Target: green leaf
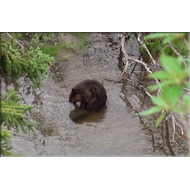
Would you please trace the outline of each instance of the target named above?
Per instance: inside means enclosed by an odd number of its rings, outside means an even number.
[[[163,112],[159,117],[156,122],[156,127],[158,127],[158,126],[162,121],[165,117],[167,113],[165,112]]]
[[[150,109],[139,113],[140,116],[144,116],[149,115],[160,112],[160,111],[164,109],[156,106],[151,108]]]
[[[189,82],[185,82],[185,88],[186,86],[189,90]]]
[[[164,101],[165,100],[160,97],[158,97],[152,96],[151,98],[153,103],[159,106],[159,107],[163,107],[167,106],[166,102]]]
[[[182,108],[176,106],[172,108],[172,111],[178,113],[185,113],[185,110]]]
[[[185,94],[183,97],[183,104],[185,105],[189,105],[189,95]]]
[[[171,103],[173,107],[180,98],[182,94],[183,90],[183,86],[179,85],[173,85],[171,88],[171,95],[172,93],[171,99]]]
[[[184,68],[184,70],[183,71],[185,76],[183,77],[188,77],[189,75],[189,64],[187,64]]]
[[[168,72],[164,71],[158,71],[149,75],[150,78],[155,78],[160,79],[171,78],[171,76]]]
[[[183,59],[180,55],[176,60],[176,64],[178,64],[178,66],[181,70],[182,66],[182,63]]]
[[[161,63],[165,70],[169,73],[173,75],[181,73],[180,72],[180,68],[177,60],[176,59],[176,58],[168,56],[167,56],[164,54],[162,54],[160,59],[161,61]]]
[[[173,107],[179,99],[181,95],[183,90],[183,86],[179,85],[172,85],[171,87],[167,87],[167,86],[162,88],[163,91],[162,92],[161,96],[168,104],[169,105]]]
[[[187,114],[189,114],[189,95],[185,94],[183,97],[182,106],[183,112]]]
[[[189,62],[189,58],[183,58],[183,60],[187,62],[188,64]]]
[[[153,91],[165,86],[167,86],[173,83],[173,81],[171,80],[167,81],[165,81],[159,84],[154,85],[149,87],[150,90]]]

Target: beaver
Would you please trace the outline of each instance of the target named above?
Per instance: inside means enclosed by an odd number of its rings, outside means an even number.
[[[74,88],[72,88],[69,98],[69,102],[74,104],[75,106],[77,102],[81,102],[80,107],[88,109],[96,110],[99,109],[105,105],[106,105],[107,98],[107,94],[105,89],[102,85],[102,84],[95,80],[91,80],[87,79],[88,80],[84,80],[76,85]]]

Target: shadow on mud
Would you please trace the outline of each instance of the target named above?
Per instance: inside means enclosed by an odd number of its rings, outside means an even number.
[[[104,117],[105,119],[105,114],[107,109],[106,109],[107,107],[106,106],[104,107],[100,110],[88,110],[81,108],[77,106],[75,106],[75,109],[70,112],[69,116],[72,121],[78,124],[81,124],[85,122],[99,122],[103,121]]]

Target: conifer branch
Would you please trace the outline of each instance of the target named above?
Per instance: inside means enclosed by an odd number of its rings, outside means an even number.
[[[24,48],[25,47],[16,40],[14,41],[19,45],[19,47],[20,45],[23,50]],[[8,33],[5,33],[13,40],[14,40],[12,36]]]

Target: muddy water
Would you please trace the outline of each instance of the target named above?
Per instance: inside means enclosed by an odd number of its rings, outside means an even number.
[[[14,138],[12,142],[14,153],[22,153],[26,156],[186,156],[188,151],[187,144],[183,139],[177,140],[178,144],[172,142],[172,138],[169,134],[172,130],[170,125],[165,123],[161,126],[157,128],[154,126],[156,118],[152,116],[142,118],[138,116],[138,112],[147,109],[151,106],[151,102],[137,86],[141,83],[148,85],[150,81],[146,77],[147,75],[138,64],[134,72],[130,74],[134,65],[129,66],[128,78],[131,79],[118,83],[117,80],[117,75],[121,73],[121,65],[122,61],[119,55],[120,49],[120,42],[116,33],[111,33],[103,37],[96,35],[92,37],[88,54],[79,53],[71,54],[67,61],[57,63],[51,70],[50,77],[42,81],[42,87],[34,92],[30,84],[20,80],[21,85],[19,89],[25,99],[26,103],[35,104],[33,118],[38,124],[35,133],[31,132],[26,135],[21,132],[19,133],[14,132]],[[99,111],[87,111],[80,108],[76,107],[69,103],[68,99],[71,88],[84,79],[93,79],[97,80],[103,84],[107,92],[108,97],[107,106]],[[127,44],[126,49],[130,56],[134,56],[136,58],[140,58],[139,47],[134,35]]]

